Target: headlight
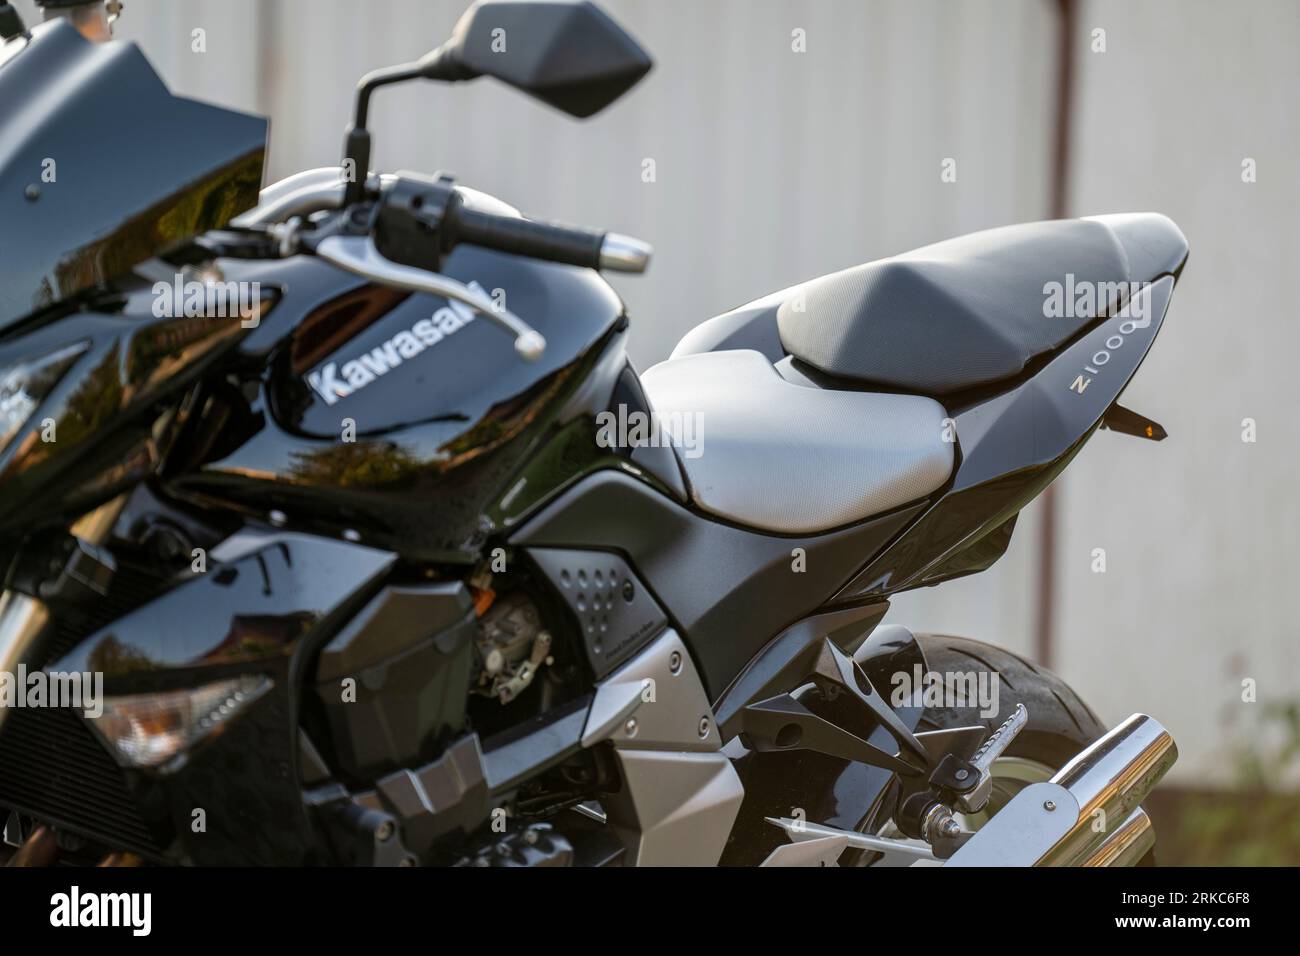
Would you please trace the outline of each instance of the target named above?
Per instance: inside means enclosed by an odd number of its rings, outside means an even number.
[[[213,734],[270,689],[273,681],[261,675],[247,675],[235,679],[225,680],[186,690],[104,697],[101,715],[86,718],[120,764],[129,767],[156,768],[171,761],[204,738]]]
[[[4,450],[10,441],[24,425],[38,406],[58,383],[71,366],[90,346],[87,341],[60,349],[35,360],[21,362],[15,367],[0,371],[0,453]]]

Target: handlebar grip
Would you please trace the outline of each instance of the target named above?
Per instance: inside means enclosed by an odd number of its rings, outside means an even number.
[[[454,210],[453,241],[468,243],[510,253],[588,268],[601,268],[605,234],[585,228],[491,214],[469,209],[461,205]]]

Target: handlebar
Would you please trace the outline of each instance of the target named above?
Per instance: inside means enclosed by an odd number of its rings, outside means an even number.
[[[379,202],[367,213],[364,207],[343,208],[344,190],[336,167],[308,171],[263,190],[261,204],[231,222],[237,229],[263,229],[269,239],[278,242],[282,256],[304,249],[349,272],[375,282],[457,300],[479,311],[514,337],[515,350],[525,359],[536,360],[545,349],[545,339],[524,321],[467,286],[439,272],[439,260],[461,242],[509,253],[587,268],[634,273],[644,273],[653,252],[648,244],[624,235],[494,213],[468,206],[450,177],[428,178],[410,174],[370,176],[366,188]],[[341,209],[341,214],[304,224],[299,217],[330,209]]]
[[[577,226],[492,214],[468,208],[462,203],[455,203],[447,212],[443,226],[449,244],[467,243],[509,253],[582,267],[641,274],[647,267],[653,251],[647,243],[615,233],[605,233]]]

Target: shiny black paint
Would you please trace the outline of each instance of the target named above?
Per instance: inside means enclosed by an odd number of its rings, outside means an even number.
[[[157,831],[174,833],[179,841],[168,852],[177,861],[216,865],[290,865],[325,861],[302,798],[299,762],[299,692],[315,654],[376,590],[397,559],[393,554],[336,541],[293,534],[271,534],[251,540],[248,552],[224,562],[219,548],[209,569],[91,635],[50,668],[56,671],[103,671],[107,694],[196,686],[239,674],[261,674],[273,679],[273,687],[215,739],[188,755],[184,765],[164,774],[140,771],[126,773],[143,811]],[[205,807],[207,833],[194,834],[190,825],[193,807]]]
[[[175,430],[169,426],[182,393],[211,370],[213,364],[245,333],[241,317],[155,317],[152,286],[137,283],[99,311],[79,312],[0,344],[0,369],[77,342],[88,347],[0,454],[0,530],[11,540],[38,521],[49,524],[64,516],[75,516],[149,477],[167,451]],[[271,312],[275,301],[273,290],[264,290],[260,307],[263,314]],[[55,423],[54,441],[43,440],[46,420]]]
[[[765,645],[715,702],[713,708],[720,735],[725,742],[741,730],[742,710],[746,705],[790,690],[806,677],[810,664],[809,653],[822,638],[830,638],[844,653],[853,654],[886,614],[889,604],[883,601],[812,615],[795,623]]]
[[[435,423],[442,427],[438,440],[455,455],[502,438],[519,398],[544,386],[602,339],[623,316],[622,303],[604,280],[593,271],[535,261],[466,246],[458,248],[443,264],[443,273],[465,283],[476,283],[540,331],[547,338],[547,350],[534,363],[521,359],[511,347],[511,336],[480,315],[347,397],[330,404],[307,386],[307,374],[332,363],[341,368],[351,358],[372,351],[424,319],[456,312],[439,298],[374,289],[358,290],[360,301],[344,296],[304,316],[293,331],[288,347],[274,366],[269,389],[277,423],[294,433],[337,440],[343,417],[356,421],[356,435],[388,434],[408,426]]]
[[[213,552],[208,570],[189,578],[146,605],[122,617],[94,633],[53,666],[57,670],[102,672],[109,692],[130,692],[156,687],[160,674],[180,674],[183,681],[203,679],[216,668],[238,668],[249,663],[291,658],[305,636],[339,625],[352,600],[369,590],[390,568],[397,557],[390,553],[343,542],[297,534],[276,534],[256,543],[250,554],[224,561],[224,546]],[[205,614],[195,615],[194,608],[205,608]]]
[[[31,39],[9,40],[0,54],[0,141],[5,147],[0,173],[0,332],[32,314],[127,273],[134,265],[187,238],[222,225],[255,204],[262,177],[267,121],[171,95],[134,43],[91,44],[65,19],[33,27]],[[163,130],[184,132],[160,140]]]
[[[807,820],[845,829],[858,829],[874,814],[894,775],[887,770],[803,750],[786,751],[747,751],[736,763],[746,794],[720,863],[729,866],[752,866],[761,863],[774,848],[787,842],[785,834],[765,817],[790,817],[796,808],[804,810]],[[918,644],[903,627],[887,627],[874,629],[852,654],[876,688],[890,688],[892,674],[910,672],[914,666],[925,664]],[[875,746],[893,752],[897,744],[883,727],[856,726],[851,718],[842,725]],[[833,703],[806,694],[803,702],[816,713],[830,719],[841,718]],[[906,707],[895,710],[904,725],[915,732],[922,715],[922,708]]]
[[[395,550],[413,560],[472,562],[493,528],[513,522],[520,507],[532,507],[599,461],[615,463],[614,453],[595,447],[594,412],[605,407],[627,360],[620,332],[626,321],[620,300],[597,273],[462,246],[444,262],[444,273],[465,282],[476,281],[489,295],[501,289],[509,308],[535,326],[549,341],[543,357],[529,364],[516,355],[508,335],[481,316],[332,405],[308,385],[309,373],[376,348],[447,306],[443,299],[377,289],[313,260],[275,264],[221,262],[229,277],[269,275],[283,292],[287,305],[242,343],[239,361],[264,365],[253,395],[238,412],[245,424],[231,442],[175,459],[164,473],[166,488],[180,497],[260,515],[279,508],[298,526],[332,534],[354,529],[368,543]],[[223,411],[216,405],[196,417],[192,431],[207,435]],[[355,441],[342,440],[348,428],[355,429]]]

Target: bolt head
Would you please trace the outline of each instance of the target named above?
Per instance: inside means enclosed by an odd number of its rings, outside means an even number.
[[[701,739],[707,738],[710,732],[711,726],[711,722],[707,716],[703,716],[700,720],[698,728],[698,733]]]
[[[968,778],[969,774],[968,770],[964,769],[958,769],[954,775],[957,780],[964,780]]]
[[[394,823],[390,820],[385,820],[376,828],[375,835],[380,842],[384,842],[390,839],[394,832]]]
[[[635,736],[638,728],[638,724],[636,719],[633,717],[627,719],[624,726],[625,733],[629,736]]]
[[[1055,810],[1056,806],[1055,802],[1049,799],[1044,802],[1043,806],[1045,810],[1050,812]]]
[[[671,673],[675,675],[680,673],[682,668],[682,656],[680,652],[674,651],[670,656],[669,665]]]

